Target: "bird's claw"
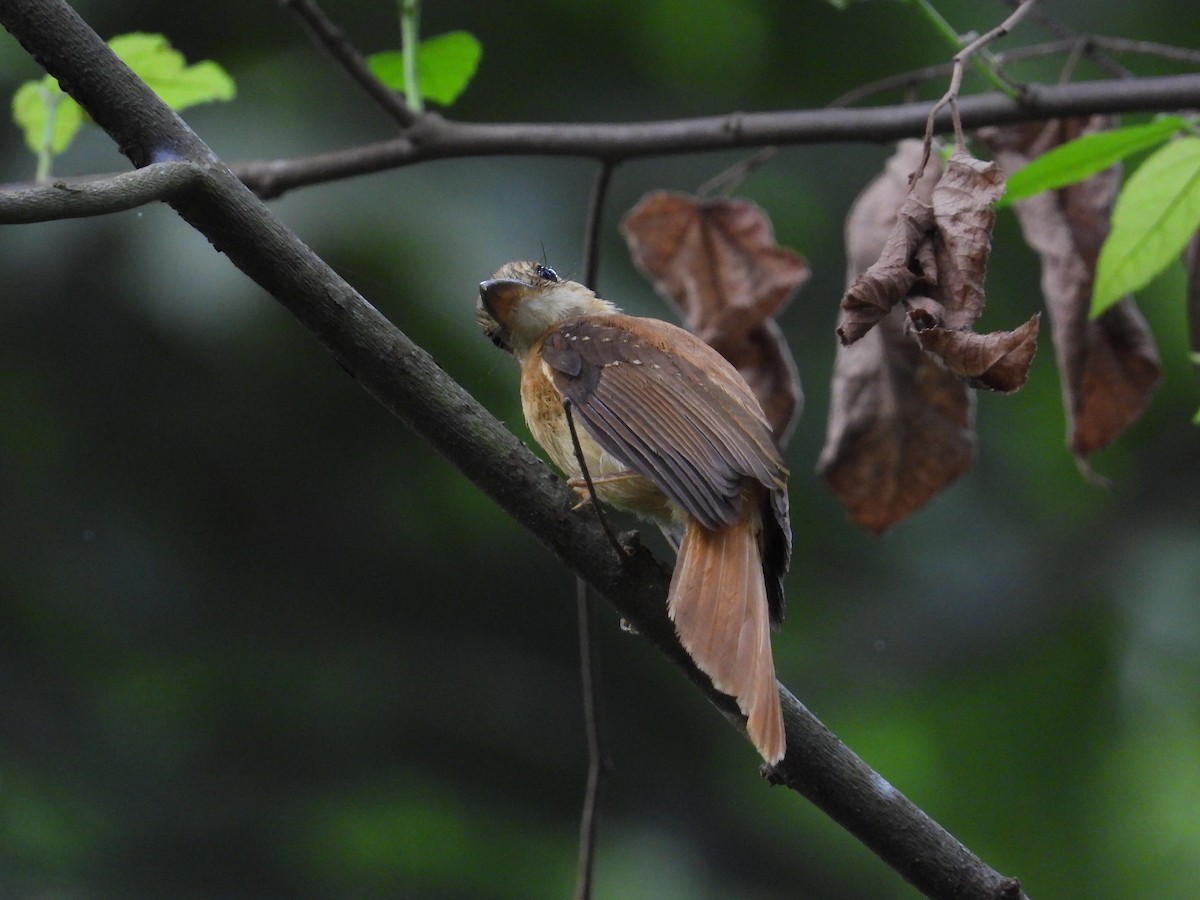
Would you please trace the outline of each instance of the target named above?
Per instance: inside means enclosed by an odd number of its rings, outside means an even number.
[[[571,509],[571,511],[578,511],[588,506],[592,501],[591,493],[587,484],[583,479],[572,478],[567,481],[567,485],[578,495],[579,500]]]

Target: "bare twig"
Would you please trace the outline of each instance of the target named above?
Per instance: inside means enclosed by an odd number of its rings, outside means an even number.
[[[965,143],[958,102],[965,65],[974,55],[989,44],[1006,35],[1030,12],[1037,0],[1020,0],[1019,5],[1001,24],[971,41],[954,55],[949,88],[940,100],[930,110],[924,135],[924,150],[921,162],[910,176],[909,185],[914,186],[924,171],[930,155],[937,114],[949,104],[957,147],[962,147]]]
[[[1200,51],[1192,49],[1149,41],[1135,40],[1116,37],[1103,37],[1086,36],[1082,38],[1090,47],[1110,52],[1149,56],[1192,65],[1200,65]],[[1120,77],[1128,76],[1128,71],[1119,67],[1116,74]]]
[[[1200,51],[1165,44],[1114,37],[1092,36],[1069,36],[1052,41],[995,53],[991,58],[1001,71],[1014,64],[1042,57],[1079,52],[1101,65],[1101,55],[1098,51],[1121,54],[1142,55],[1192,65],[1200,65]],[[926,82],[949,77],[953,69],[953,62],[949,62],[900,73],[859,86],[841,95],[829,104],[830,109],[850,106],[867,98],[895,91],[909,90]],[[1128,70],[1114,63],[1105,70],[1117,77],[1128,77]]]
[[[382,83],[371,71],[362,55],[345,34],[323,11],[315,0],[280,0],[281,5],[293,9],[316,44],[328,52],[347,74],[398,124],[403,128],[409,127],[419,118],[418,113],[408,106],[402,97]]]
[[[1031,19],[1048,32],[1058,38],[1078,41],[1086,39],[1048,13],[1042,10],[1034,10]],[[1129,72],[1102,52],[1091,52],[1090,55],[1100,70],[1113,77],[1124,78],[1129,76]],[[1023,0],[1001,0],[1002,4],[1009,7],[1018,7]]]
[[[740,186],[744,180],[777,155],[780,147],[769,144],[748,157],[728,167],[702,184],[697,190],[697,195],[706,198],[719,193],[723,196],[728,196]]]
[[[589,760],[584,799],[581,811],[576,896],[577,900],[588,900],[592,893],[596,840],[598,833],[603,786],[612,767],[608,751],[606,723],[601,700],[601,674],[597,643],[592,625],[593,598],[587,582],[577,577],[577,604],[584,718]]]
[[[59,179],[49,183],[13,186],[0,190],[0,224],[21,224],[109,214],[130,209],[153,202],[167,200],[197,183],[202,172],[201,167],[189,162],[163,162],[105,178],[77,179]]]
[[[595,289],[599,260],[599,249],[602,231],[602,225],[608,190],[615,164],[602,159],[597,170],[590,197],[585,225],[581,268],[583,283]]]
[[[600,699],[601,679],[597,642],[592,624],[594,599],[588,585],[581,577],[577,577],[577,607],[584,720],[588,751],[588,768],[583,805],[581,811],[576,895],[577,900],[588,900],[592,895],[595,849],[598,832],[603,786],[612,767],[607,748],[606,724]],[[614,165],[601,160],[593,185],[586,218],[581,269],[584,283],[595,288],[598,269],[600,238],[608,190]]]

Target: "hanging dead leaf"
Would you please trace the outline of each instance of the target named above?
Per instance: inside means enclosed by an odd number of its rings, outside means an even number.
[[[1080,460],[1106,446],[1140,416],[1162,376],[1154,339],[1132,298],[1126,298],[1093,321],[1089,313],[1097,256],[1109,229],[1109,218],[1120,180],[1120,167],[1114,166],[1079,183],[1019,201],[1013,206],[1027,243],[1042,259],[1042,290],[1050,316],[1067,420],[1067,443]],[[1005,171],[1011,172],[1058,145],[1083,135],[1112,128],[1115,120],[1105,115],[1084,119],[1071,119],[984,129],[978,135]]]
[[[974,395],[960,379],[940,366],[903,331],[903,309],[895,309],[854,346],[838,348],[833,379],[831,406],[825,442],[817,466],[818,473],[859,525],[877,534],[905,518],[972,467],[977,443],[974,431]]]
[[[925,353],[903,327],[903,311],[894,309],[852,345],[839,344],[834,367],[830,413],[825,442],[816,469],[858,525],[878,533],[911,514],[972,466],[977,446],[973,426],[974,397],[963,382]],[[908,176],[920,163],[924,151],[920,140],[901,141],[881,174],[862,192],[848,215],[845,229],[848,263],[847,282],[853,284],[857,275],[886,253],[884,247],[896,231],[897,211],[908,195]],[[914,193],[927,204],[940,171],[935,157],[928,165]]]
[[[894,306],[905,298],[921,276],[916,252],[925,240],[933,224],[932,208],[916,198],[908,197],[894,216],[895,224],[886,241],[877,261],[851,283],[841,302],[842,314],[837,333],[843,346],[853,344],[889,313]]]
[[[772,319],[810,275],[808,265],[800,255],[776,245],[768,218],[756,205],[742,199],[703,200],[676,193],[654,192],[645,196],[623,220],[622,228],[634,262],[652,281],[657,291],[677,307],[691,330],[730,360],[750,384],[768,416],[780,447],[787,441],[802,398],[797,371],[786,343]]]
[[[1040,314],[1035,314],[1026,323],[1013,331],[982,334],[937,326],[922,328],[918,325],[913,326],[922,347],[942,361],[949,371],[965,379],[973,386],[1004,393],[1015,391],[1024,385],[1036,348]]]
[[[938,329],[921,339],[921,346],[934,355],[951,354],[941,361],[958,374],[964,366],[973,368],[1013,340],[1012,334],[1025,334],[1029,327],[982,337],[969,331],[981,314],[985,303],[984,282],[995,215],[993,204],[1004,192],[1004,175],[995,163],[976,160],[961,148],[954,151],[931,191],[929,207],[915,194],[904,199],[878,260],[852,283],[842,301],[842,318],[837,331],[843,344],[854,343],[901,300],[910,304],[911,321],[925,330]],[[1010,348],[979,374],[968,377],[974,385],[1009,391],[1024,383],[1036,343],[1030,339]],[[929,318],[930,301],[939,306],[935,322]],[[1027,368],[1022,373],[1010,370],[1023,360]],[[920,309],[912,309],[911,303],[918,296],[923,298]],[[950,337],[953,332],[962,332],[964,336]]]
[[[1004,192],[1004,177],[998,165],[972,158],[965,150],[956,149],[947,161],[945,169],[933,191],[932,202],[937,236],[934,247],[937,270],[937,297],[945,308],[944,324],[947,329],[969,329],[979,318],[984,306],[985,298],[983,286],[990,249],[990,238],[995,219],[994,203]]]
[[[841,302],[842,316],[836,331],[843,346],[853,344],[910,292],[920,279],[935,283],[937,277],[931,247],[926,238],[933,225],[931,202],[932,193],[941,171],[937,157],[928,159],[921,177],[910,194],[907,183],[909,175],[922,163],[923,143],[914,139],[898,142],[896,153],[887,162],[883,173],[860,194],[847,218],[845,233],[848,262],[848,289]]]

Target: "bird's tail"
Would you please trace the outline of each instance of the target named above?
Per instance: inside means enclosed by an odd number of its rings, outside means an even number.
[[[669,594],[668,611],[684,647],[717,689],[735,698],[742,713],[747,716],[747,731],[756,748],[769,765],[778,762],[785,753],[784,727],[771,650],[768,607],[760,550],[752,515],[717,531],[708,530],[694,520],[690,520],[680,546]]]

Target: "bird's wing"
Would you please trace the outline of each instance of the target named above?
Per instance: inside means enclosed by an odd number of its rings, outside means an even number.
[[[552,328],[543,339],[541,353],[551,382],[599,445],[634,471],[648,479],[707,528],[715,530],[738,520],[745,478],[756,479],[773,493],[785,490],[787,473],[762,411],[741,376],[715,351],[690,333],[669,323],[620,315],[567,318]]]

